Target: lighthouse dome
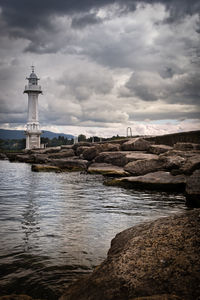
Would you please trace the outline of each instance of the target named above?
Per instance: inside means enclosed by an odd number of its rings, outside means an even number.
[[[29,84],[33,85],[37,85],[37,83],[39,79],[35,73],[34,71],[34,67],[32,67],[32,71],[29,77],[30,78],[27,78],[29,82]]]
[[[29,78],[36,78],[37,80],[37,75],[33,72],[31,73]]]

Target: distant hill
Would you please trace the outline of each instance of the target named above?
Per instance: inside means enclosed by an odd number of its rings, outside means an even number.
[[[11,139],[21,139],[25,138],[25,135],[23,130],[14,130],[0,129],[0,139],[4,140]],[[56,133],[49,131],[41,131],[43,132],[41,136],[44,137],[46,137],[50,139],[57,138],[60,136],[64,136],[64,137],[69,139],[73,138],[73,135],[61,133]]]

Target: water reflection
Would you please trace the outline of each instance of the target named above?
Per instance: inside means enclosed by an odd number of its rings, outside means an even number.
[[[36,247],[38,243],[39,235],[37,234],[40,230],[39,221],[39,208],[37,202],[37,200],[35,194],[36,189],[37,191],[38,181],[38,177],[32,176],[31,177],[28,183],[27,188],[26,201],[27,203],[22,214],[22,229],[24,233],[24,239],[23,237],[24,243],[24,252],[26,252],[32,249],[32,247]],[[34,240],[34,242],[31,241]]]
[[[1,161],[0,176],[1,183],[0,198],[0,271],[2,275],[0,279],[0,290],[2,294],[17,293],[26,293],[36,298],[51,299],[57,299],[67,285],[81,275],[89,272],[104,259],[109,248],[111,239],[120,231],[139,223],[181,211],[186,209],[184,196],[172,194],[130,190],[114,187],[103,186],[103,178],[99,176],[76,173],[32,173],[29,164],[10,163],[6,161]]]

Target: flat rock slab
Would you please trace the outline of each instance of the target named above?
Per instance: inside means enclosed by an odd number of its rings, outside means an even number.
[[[138,160],[130,162],[126,165],[124,167],[125,171],[126,171],[136,176],[143,175],[151,172],[155,172],[162,169],[163,167],[163,162],[158,159],[145,159],[143,160]]]
[[[174,299],[190,300],[199,299],[200,291],[199,278],[200,262],[199,258],[200,248],[200,209],[195,209],[181,214],[175,215],[165,218],[161,218],[155,221],[142,224],[128,229],[120,233],[112,240],[110,249],[106,260],[89,275],[79,280],[70,286],[59,300],[131,300],[140,298],[143,300],[170,300]]]
[[[138,160],[145,160],[158,159],[158,155],[139,151],[136,151],[132,152],[124,152],[127,159],[127,162],[130,162]]]
[[[86,160],[79,159],[78,157],[71,157],[73,158],[59,159],[51,159],[49,163],[49,164],[57,167],[61,169],[61,170],[70,171],[84,171],[86,170],[88,165],[88,161]]]
[[[37,172],[59,172],[62,170],[59,167],[47,165],[41,164],[33,164],[31,168],[32,171]]]
[[[94,163],[90,165],[88,169],[88,173],[93,174],[100,174],[110,176],[126,176],[129,174],[123,168],[109,164],[103,163]]]
[[[114,179],[110,181],[105,182],[106,185],[117,186],[122,186],[132,188],[143,188],[151,190],[175,191],[182,191],[182,193],[185,189],[186,179],[187,178],[183,175],[172,176],[169,172],[162,171],[158,171],[158,172],[149,173],[143,176],[127,177],[122,178],[118,179]]]
[[[94,161],[98,163],[105,163],[112,164],[117,166],[121,166],[121,167],[125,165],[129,162],[135,161],[138,160],[157,159],[158,157],[158,155],[151,154],[141,151],[119,151],[107,152],[108,151],[99,153],[99,155],[95,157]]]

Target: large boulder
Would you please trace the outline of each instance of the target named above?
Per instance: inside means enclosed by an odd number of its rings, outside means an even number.
[[[98,163],[105,163],[112,164],[118,166],[124,166],[127,162],[126,153],[125,153],[118,151],[116,152],[102,152],[96,157],[94,161]]]
[[[127,142],[123,143],[121,147],[123,149],[121,150],[128,151],[143,151],[148,150],[152,143],[151,143],[147,141],[142,138],[135,138],[131,139]]]
[[[72,284],[66,291],[60,300],[131,300],[136,299],[147,300],[161,300],[178,299],[191,300],[198,299],[200,292],[199,278],[200,262],[199,258],[200,248],[200,209],[190,211],[151,222],[138,225],[121,232],[112,240],[110,249],[106,260],[89,275]]]
[[[76,151],[76,155],[79,156],[86,150],[90,149],[90,147],[86,146],[81,146],[77,148]]]
[[[84,150],[82,154],[82,158],[87,160],[90,161],[92,160],[100,153],[101,149],[101,148],[97,146],[99,145],[96,145]]]
[[[170,170],[177,169],[181,168],[184,164],[186,160],[185,158],[178,155],[177,156],[173,155],[175,156],[162,156],[162,154],[159,158],[160,161],[163,162],[163,165],[166,170]]]
[[[137,176],[139,175],[143,175],[148,173],[157,171],[162,169],[163,168],[163,164],[160,160],[156,159],[148,159],[144,160],[139,160],[131,162],[124,166],[124,170],[132,174]]]
[[[92,163],[88,168],[88,173],[93,174],[100,174],[110,176],[120,177],[123,176],[127,176],[129,175],[123,168],[109,164],[103,163]]]
[[[165,145],[151,145],[148,150],[149,152],[155,154],[160,155],[158,154],[164,153],[168,151],[173,149],[172,147]]]
[[[78,157],[71,157],[73,158],[59,159],[51,159],[50,165],[56,166],[62,170],[67,171],[84,171],[86,170],[88,165],[88,161],[86,160],[79,159]]]
[[[145,189],[154,190],[184,192],[185,188],[186,181],[186,177],[183,175],[172,176],[169,172],[161,171],[156,171],[158,172],[149,173],[145,175],[141,176],[127,177],[116,179],[115,179],[105,182],[106,185],[115,186],[121,186],[130,188],[134,188]]]
[[[200,169],[194,171],[192,175],[187,178],[186,183],[186,196],[187,202],[193,205],[200,207]]]
[[[181,172],[188,175],[192,174],[195,170],[200,168],[200,155],[198,154],[196,155],[194,155],[188,158],[187,159],[185,163],[180,169]]]

